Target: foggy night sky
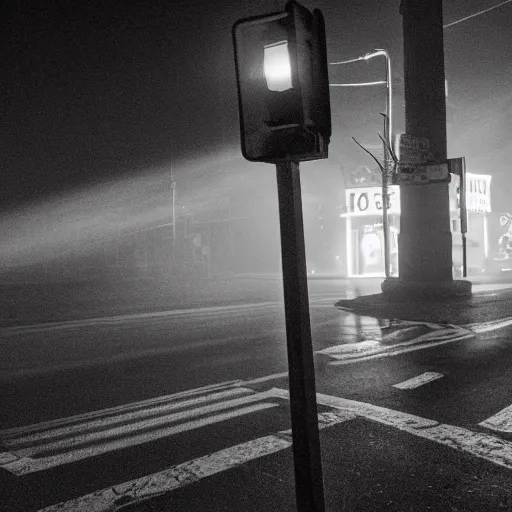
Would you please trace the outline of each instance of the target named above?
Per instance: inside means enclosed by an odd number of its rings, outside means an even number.
[[[239,18],[283,10],[284,3],[271,0],[248,2],[232,0],[108,1],[25,1],[9,2],[1,44],[3,52],[1,132],[2,136],[1,207],[5,212],[68,195],[84,188],[118,181],[138,179],[151,169],[170,170],[171,160],[178,186],[192,193],[195,186],[217,171],[235,177],[240,172],[271,187],[275,183],[272,166],[245,163],[240,155],[238,114],[231,34],[231,25]],[[469,172],[493,174],[493,210],[511,210],[509,174],[512,160],[512,3],[445,29],[445,66],[449,87],[447,107],[449,157],[465,156]],[[394,83],[394,132],[403,131],[403,88],[402,19],[399,13],[400,0],[316,1],[303,2],[309,9],[320,8],[325,16],[329,61],[353,58],[377,48],[386,48],[391,55]],[[373,164],[351,140],[352,135],[365,144],[377,144],[385,101],[385,88],[369,88],[331,89],[333,133],[329,160],[303,164],[303,187],[321,193],[322,184],[332,187],[341,181],[341,166],[347,170],[361,164]],[[354,82],[384,79],[384,59],[375,60],[330,68],[330,82]],[[444,24],[497,4],[499,0],[444,0]]]

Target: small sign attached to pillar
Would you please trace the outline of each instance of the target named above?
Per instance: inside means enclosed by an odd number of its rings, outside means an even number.
[[[429,138],[412,136],[406,133],[401,133],[399,137],[398,158],[401,163],[412,163],[421,164],[429,161],[433,161],[434,157],[430,148],[430,143]]]
[[[444,162],[445,163],[425,164],[399,164],[398,170],[397,181],[399,185],[409,185],[428,184],[438,182],[450,182],[450,175],[448,163]]]

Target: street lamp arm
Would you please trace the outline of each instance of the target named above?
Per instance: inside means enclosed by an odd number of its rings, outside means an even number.
[[[361,57],[364,60],[368,60],[374,57],[381,56],[381,55],[387,57],[385,58],[389,58],[389,55],[387,51],[383,49],[377,49],[372,52],[370,52]]]
[[[386,84],[388,82],[384,81],[374,81],[376,82],[356,83],[336,84],[329,84],[330,87],[350,87],[365,86],[369,86]]]
[[[332,62],[329,64],[334,65],[338,65],[350,63],[362,60],[365,58],[362,56],[356,58],[342,61]]]

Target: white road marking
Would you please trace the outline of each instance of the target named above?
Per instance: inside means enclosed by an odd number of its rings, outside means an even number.
[[[46,507],[38,512],[107,512],[115,509],[116,505],[124,505],[149,499],[161,494],[198,481],[206,477],[243,464],[251,460],[283,450],[291,446],[291,431],[288,430],[253,440],[172,467],[163,471],[127,482],[69,501]],[[374,421],[470,454],[507,468],[512,469],[512,442],[487,434],[475,432],[459,427],[444,424],[414,415],[369,404],[318,393],[317,398],[318,404],[335,409],[335,411],[318,414],[319,428],[324,428],[359,417]],[[289,391],[284,389],[273,388],[263,393],[276,398],[289,399]]]
[[[384,343],[376,339],[372,339],[360,342],[332,346],[314,353],[328,355],[333,361],[329,364],[334,365],[348,364],[365,360],[388,356],[393,356],[413,351],[432,347],[465,339],[474,337],[475,333],[468,329],[450,324],[444,325],[440,325],[423,322],[405,322],[412,325],[419,326],[423,325],[429,327],[431,331],[405,341],[387,345],[385,341],[389,339],[389,336],[395,337],[399,334],[393,333],[384,338]]]
[[[241,465],[251,460],[291,447],[290,429],[240,444],[172,467],[163,471],[127,482],[69,501],[47,507],[38,512],[107,512],[113,510],[117,504],[128,504],[145,500],[190,484],[212,475]],[[470,454],[507,468],[512,469],[512,443],[487,434],[473,432],[463,428],[439,423],[435,421],[369,404],[317,393],[317,400],[319,404],[337,409],[338,412],[319,413],[319,428],[324,428],[359,417],[387,425],[417,436]],[[273,396],[286,399],[290,396],[287,390],[274,388],[268,391]]]
[[[161,423],[175,421],[193,415],[191,410],[176,414],[164,414],[176,410],[199,405],[239,395],[253,394],[247,401],[248,402],[254,401],[254,391],[244,388],[235,388],[229,390],[184,400],[143,408],[138,408],[129,412],[113,415],[104,415],[99,418],[50,429],[39,429],[33,433],[3,439],[3,445],[9,448],[21,447],[28,444],[36,454],[38,450],[34,447],[34,443],[46,442],[53,439],[68,438],[89,432],[94,432],[90,437],[94,438],[101,431],[102,435],[113,430],[107,431],[107,428],[120,424],[126,434],[131,430],[136,430],[140,423],[149,426],[154,422],[152,418],[156,417],[156,422]],[[193,409],[198,415],[238,405],[246,402],[226,401],[216,405]]]
[[[153,400],[126,405],[124,413],[122,406],[112,411],[96,411],[88,415],[80,415],[80,422],[75,418],[29,426],[20,430],[12,429],[2,438],[2,444],[9,450],[0,454],[0,467],[19,476],[116,450],[137,445],[179,433],[279,405],[273,402],[261,402],[274,397],[272,390],[258,393],[243,387],[234,387],[224,390],[183,400],[186,394],[180,394],[181,401],[173,401]],[[256,401],[262,403],[253,405]]]
[[[480,426],[491,429],[496,431],[505,432],[512,432],[512,405],[505,408],[496,414],[489,418],[479,423]]]
[[[508,317],[501,319],[493,320],[488,322],[468,324],[462,327],[469,329],[478,334],[492,331],[507,327],[512,325],[512,317]]]
[[[163,471],[123,483],[110,488],[104,489],[70,501],[50,506],[40,510],[39,512],[108,512],[114,510],[117,502],[125,504],[142,501],[199,481],[204,478],[236,467],[255,459],[275,453],[291,447],[292,443],[289,429],[274,434],[252,440],[184,463],[173,466]],[[319,413],[318,417],[320,430],[355,418],[354,414],[338,411]]]
[[[267,403],[266,402],[211,416],[188,422],[135,435],[125,439],[119,438],[99,444],[92,445],[61,453],[36,458],[26,457],[4,464],[2,468],[16,475],[21,476],[92,457],[106,453],[155,440],[231,419],[235,417],[278,406],[278,403]]]
[[[198,319],[203,317],[222,316],[228,313],[244,314],[248,310],[253,311],[260,309],[272,308],[281,306],[283,302],[271,301],[257,302],[250,304],[245,304],[207,307],[161,311],[157,312],[139,313],[111,316],[99,317],[77,320],[58,321],[27,325],[6,327],[0,328],[0,332],[4,335],[13,334],[24,334],[49,330],[71,329],[92,326],[121,324],[129,322],[137,322],[144,320],[166,319],[176,317],[189,317],[193,316]]]
[[[287,378],[288,376],[288,372],[279,372],[281,373],[277,373],[250,380],[244,381],[240,384],[244,386],[249,386],[269,381],[270,380],[274,380],[282,378]]]
[[[114,407],[63,418],[15,428],[0,430],[0,439],[3,440],[15,436],[73,424],[79,422],[104,417],[153,406],[168,402],[190,397],[218,390],[231,388],[244,385],[243,380],[232,380],[183,391],[168,395],[158,397]]]
[[[151,428],[157,428],[170,423],[174,423],[259,401],[267,397],[260,394],[252,394],[251,396],[229,400],[169,414],[164,413],[208,401],[209,397],[203,397],[165,406],[133,413],[124,414],[109,418],[82,423],[67,427],[37,433],[14,439],[4,441],[3,444],[20,456],[37,455],[48,452],[59,451],[105,439],[124,436]],[[218,396],[212,395],[212,400],[218,400]],[[236,389],[232,392],[244,391]]]
[[[321,394],[317,394],[317,400],[319,404],[343,410],[398,429],[428,440],[433,441],[470,454],[507,468],[512,469],[512,442],[487,434],[475,432],[460,427],[444,424],[431,420],[398,411],[388,409],[374,405]]]
[[[435,372],[426,372],[418,376],[397,384],[393,385],[393,387],[404,390],[405,389],[414,389],[428,383],[441,378],[445,375]]]

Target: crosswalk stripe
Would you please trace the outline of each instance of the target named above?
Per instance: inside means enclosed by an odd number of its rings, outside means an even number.
[[[262,403],[207,417],[172,426],[146,432],[126,438],[119,438],[99,444],[91,445],[58,454],[34,458],[24,457],[1,466],[6,470],[16,475],[21,476],[40,471],[64,464],[74,462],[113,451],[152,441],[234,418],[243,415],[278,406],[278,403]]]
[[[199,481],[203,478],[241,465],[251,460],[291,447],[290,430],[286,430],[225,449],[172,467],[163,471],[127,482],[66,502],[46,507],[38,512],[107,512],[115,509],[117,503],[127,505],[146,500],[156,496]],[[512,470],[512,442],[489,435],[446,424],[442,424],[436,421],[370,404],[318,393],[317,398],[318,404],[332,408],[334,411],[318,415],[320,429],[345,421],[360,417],[386,425],[489,461]],[[289,390],[273,388],[269,392],[274,397],[289,398]]]
[[[216,473],[238,466],[256,458],[271,454],[291,446],[291,430],[285,430],[277,433],[231,447],[172,467],[163,471],[127,482],[66,502],[46,507],[38,512],[107,512],[113,510],[117,505],[138,502],[189,484]],[[359,417],[380,423],[470,454],[507,468],[512,469],[512,442],[487,434],[471,431],[464,428],[440,423],[436,421],[370,404],[318,393],[317,403],[333,409],[329,412],[318,414],[319,428],[324,428]],[[285,389],[273,388],[263,392],[269,397],[289,399],[289,391]],[[203,425],[216,421],[213,416],[200,419]],[[273,404],[262,403],[249,407],[272,406]],[[13,465],[17,463],[23,465],[24,461],[16,461],[8,464]],[[221,415],[226,420],[231,412]]]
[[[178,400],[185,398],[223,389],[233,388],[241,385],[243,381],[239,380],[234,380],[209,385],[184,391],[169,395],[165,395],[158,397],[114,407],[75,415],[30,425],[0,430],[0,441],[13,437],[53,428],[61,427],[84,421],[108,416],[149,407],[160,404]]]
[[[400,383],[393,385],[395,388],[404,390],[407,389],[414,389],[423,385],[431,382],[441,378],[445,375],[435,372],[425,372],[425,373]]]
[[[184,395],[180,395],[181,401],[174,401],[168,404],[151,406],[159,401],[151,401],[150,407],[134,411],[131,406],[129,413],[106,416],[101,415],[102,411],[92,412],[93,420],[52,428],[44,428],[38,431],[33,425],[28,434],[24,431],[16,438],[11,431],[11,437],[3,440],[3,445],[8,450],[0,454],[0,467],[19,476],[127,447],[133,446],[229,419],[279,405],[278,403],[262,401],[274,398],[273,389],[258,393],[243,387],[237,387],[184,400]],[[253,405],[256,401],[262,403]],[[227,410],[221,414],[215,414]]]
[[[42,443],[30,445],[24,448],[13,450],[15,454],[22,456],[40,455],[41,454],[64,450],[83,445],[88,444],[107,439],[136,434],[140,431],[159,428],[166,424],[179,422],[202,416],[224,410],[246,405],[267,398],[267,394],[252,394],[254,395],[229,400],[204,406],[169,414],[167,414],[150,419],[144,419],[134,422],[83,434],[79,429],[66,437],[58,439],[52,442],[46,440]]]
[[[108,512],[114,510],[117,504],[126,504],[143,501],[164,493],[183,487],[223,471],[234,468],[255,459],[275,453],[293,446],[289,429],[274,434],[254,439],[184,463],[173,466],[165,470],[86,495],[76,499],[50,506],[40,510],[39,512]],[[354,414],[341,411],[335,411],[318,414],[319,428],[323,429],[355,418]]]
[[[512,405],[505,408],[496,414],[479,423],[480,426],[497,431],[504,432],[512,432]]]
[[[149,420],[145,424],[150,425],[152,417],[156,416],[160,419],[166,418],[166,421],[173,421],[177,415],[161,415],[172,411],[237,396],[255,393],[251,390],[246,388],[235,388],[229,390],[180,401],[173,401],[159,405],[152,405],[141,408],[132,409],[128,412],[113,415],[103,416],[99,418],[60,427],[41,429],[32,433],[4,439],[2,444],[8,448],[20,448],[24,446],[53,439],[73,436],[91,431],[94,438],[94,431],[101,430],[106,433],[106,428],[115,425],[123,425],[124,431],[128,432],[127,426],[134,426],[144,420]],[[129,424],[136,419],[137,423]],[[223,402],[224,406],[230,402]]]
[[[470,454],[507,468],[512,469],[512,442],[487,434],[471,431],[464,428],[440,423],[435,421],[410,414],[381,407],[375,405],[317,393],[317,400],[319,404],[351,412],[366,418],[398,429],[412,434]],[[283,389],[283,395],[288,394]]]

